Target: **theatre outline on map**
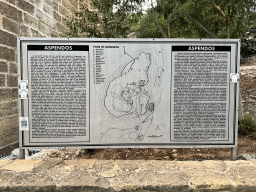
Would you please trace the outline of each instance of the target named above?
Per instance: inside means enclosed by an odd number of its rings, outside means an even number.
[[[157,49],[153,47],[142,45],[136,46],[123,46],[123,61],[115,72],[108,77],[101,88],[101,91],[99,97],[99,101],[101,113],[104,117],[104,120],[100,121],[101,127],[101,136],[99,141],[102,142],[109,139],[109,135],[118,134],[116,142],[125,141],[143,141],[147,133],[150,132],[150,135],[154,135],[155,127],[151,127],[155,112],[161,102],[161,95],[163,90],[162,83],[162,77],[164,73],[164,66],[163,51],[161,47]]]

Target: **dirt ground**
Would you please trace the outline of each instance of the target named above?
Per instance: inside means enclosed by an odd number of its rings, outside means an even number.
[[[131,149],[111,149],[77,150],[60,150],[52,155],[51,158],[74,159],[80,158],[83,159],[94,159],[117,160],[179,160],[229,160],[231,156],[231,148],[179,148],[175,149],[173,148],[169,149],[151,148],[133,148]],[[256,155],[256,140],[249,136],[239,135],[238,141],[237,156],[238,159],[243,159],[243,155],[246,154]],[[252,80],[246,77],[240,78],[240,86],[242,86],[246,93],[250,89],[254,89],[254,87],[251,87]],[[247,66],[256,65],[256,54],[249,57],[241,59],[241,66]],[[256,97],[256,92],[254,94]]]
[[[240,61],[240,66],[249,66],[256,65],[256,54],[252,54],[254,55],[250,55],[249,57],[245,58],[242,57]]]
[[[62,158],[63,160],[74,159],[87,159],[122,160],[177,160],[181,161],[186,160],[230,160],[231,156],[231,148],[172,148],[168,149],[158,148],[142,148],[120,149],[114,149],[107,149],[73,150],[61,150],[51,155],[51,158]],[[256,139],[253,139],[247,136],[239,135],[237,153],[237,159],[243,159],[243,154],[247,154],[256,155]]]

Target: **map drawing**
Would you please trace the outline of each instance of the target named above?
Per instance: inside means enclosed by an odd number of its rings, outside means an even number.
[[[161,94],[163,90],[161,81],[164,70],[164,62],[161,48],[160,50],[148,46],[143,45],[139,46],[124,46],[123,62],[116,71],[107,78],[101,89],[101,92],[99,96],[100,105],[100,109],[105,119],[99,123],[103,125],[100,141],[103,142],[107,138],[109,134],[118,134],[117,141],[143,141],[147,132],[150,128],[151,124],[154,119],[154,113],[161,101]],[[151,130],[155,130],[154,126]]]

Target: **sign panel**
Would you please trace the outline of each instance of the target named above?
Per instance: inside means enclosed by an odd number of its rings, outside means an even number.
[[[107,147],[168,147],[215,146],[235,147],[237,143],[237,120],[239,77],[239,40],[213,40],[185,39],[181,40],[171,39],[98,39],[34,38],[22,38],[18,40],[19,62],[19,82],[26,82],[26,94],[20,95],[20,119],[27,122],[26,127],[20,127],[20,147],[26,148],[37,147],[80,147],[84,148]]]

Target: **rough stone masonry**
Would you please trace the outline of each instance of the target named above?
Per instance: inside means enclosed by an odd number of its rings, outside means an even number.
[[[74,13],[79,9],[79,4],[78,0],[0,0],[0,156],[9,153],[14,148],[18,147],[18,87],[17,60],[17,37],[56,37],[61,36],[65,33],[66,29],[65,23],[69,18],[74,17]]]
[[[176,191],[178,192],[207,191],[252,192],[256,191],[256,160],[220,161],[175,161],[123,160],[106,160],[86,159],[72,160],[50,159],[46,160],[39,159],[35,160],[0,160],[0,191],[17,191],[21,192],[44,191],[64,191],[107,191],[111,192],[120,191],[128,191],[147,192],[151,191],[172,192]]]

